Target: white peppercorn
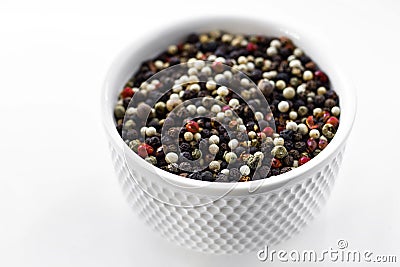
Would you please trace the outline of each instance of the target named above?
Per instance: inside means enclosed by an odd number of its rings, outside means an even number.
[[[302,134],[302,135],[306,135],[308,133],[308,129],[307,125],[306,125],[303,123],[302,123],[298,125],[298,132]]]
[[[229,102],[229,106],[234,107],[238,106],[240,104],[238,99],[234,98],[232,98]]]
[[[313,79],[313,73],[311,71],[307,70],[303,73],[303,80],[308,81],[312,79]]]
[[[266,52],[268,56],[273,56],[277,55],[278,51],[276,47],[271,46],[267,48]]]
[[[220,168],[220,162],[218,161],[211,161],[209,164],[209,168],[211,171],[215,171],[214,172],[219,170]]]
[[[314,139],[318,139],[320,136],[320,132],[316,129],[312,129],[311,131],[310,129],[309,136]]]
[[[297,123],[293,121],[289,121],[288,123],[287,121],[286,128],[288,130],[297,131],[298,125],[297,127]]]
[[[148,127],[145,131],[146,135],[152,137],[150,136],[154,136],[157,132],[157,130],[153,127]]]
[[[171,164],[172,163],[176,163],[178,160],[178,156],[177,154],[173,152],[168,152],[170,153],[166,154],[165,158],[166,162]]]
[[[221,106],[215,104],[215,106],[214,104],[211,108],[211,111],[214,113],[219,113],[221,110]]]
[[[228,147],[233,150],[234,149],[238,147],[239,143],[237,139],[233,139],[228,142]]]
[[[273,140],[275,146],[282,145],[280,146],[284,145],[284,139],[282,137],[278,137]]]
[[[193,137],[193,133],[189,132],[185,132],[184,135],[184,139],[189,142],[190,141],[192,141],[194,136]]]
[[[217,90],[217,94],[221,96],[227,96],[229,93],[229,89],[225,86],[220,86]]]
[[[319,95],[323,95],[326,94],[327,90],[325,87],[319,87],[317,90],[317,94]]]
[[[296,93],[294,89],[295,88],[289,87],[288,87],[284,89],[283,92],[283,96],[287,99],[292,99],[294,98]]]
[[[285,81],[281,80],[278,80],[275,85],[276,88],[280,90],[283,90],[286,86],[286,85]]]
[[[229,153],[226,153],[224,158],[227,163],[235,162],[237,158],[237,155],[236,154],[232,152],[227,152]]]
[[[297,112],[295,111],[291,111],[289,114],[289,118],[292,120],[296,120],[298,116]]]
[[[186,107],[186,108],[191,115],[195,115],[197,111],[197,107],[195,105],[191,104]]]
[[[333,116],[338,117],[340,114],[340,108],[338,106],[334,106],[333,108],[332,106],[331,112]]]
[[[251,170],[250,171],[250,167],[246,165],[242,165],[239,170],[242,175],[245,176],[249,175]]]
[[[219,144],[220,138],[216,135],[212,135],[209,139],[209,143],[212,144]]]
[[[219,149],[218,145],[214,144],[211,144],[209,147],[209,152],[214,155],[218,153]]]
[[[279,102],[278,106],[278,110],[283,113],[287,112],[289,109],[289,103],[286,101],[282,101],[280,102]]]

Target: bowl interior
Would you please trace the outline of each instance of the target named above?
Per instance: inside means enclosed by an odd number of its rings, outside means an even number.
[[[212,186],[207,186],[203,193],[208,194],[219,194],[221,190],[226,191],[232,184],[206,182],[183,178],[152,166],[127,147],[120,137],[115,129],[115,121],[113,115],[113,109],[118,97],[119,92],[126,82],[137,69],[141,62],[153,57],[158,53],[164,51],[169,45],[179,43],[188,33],[197,32],[204,32],[217,29],[233,33],[256,34],[275,36],[287,36],[292,39],[297,46],[301,48],[329,75],[333,88],[339,94],[341,111],[341,123],[335,136],[327,147],[316,157],[306,164],[286,173],[266,179],[236,184],[230,194],[237,195],[249,194],[250,187],[257,187],[259,192],[270,191],[309,175],[319,166],[323,165],[344,143],[351,129],[355,115],[356,107],[354,89],[340,72],[336,62],[329,55],[329,51],[325,51],[320,37],[315,39],[309,34],[305,34],[278,21],[256,20],[245,18],[218,18],[209,17],[195,19],[166,27],[155,33],[150,33],[147,40],[142,39],[140,44],[136,43],[127,47],[114,62],[110,70],[104,87],[102,99],[103,118],[106,130],[113,142],[123,150],[129,150],[127,154],[128,160],[140,161],[141,166],[170,180],[175,184],[188,189],[201,187],[206,184],[212,184]]]

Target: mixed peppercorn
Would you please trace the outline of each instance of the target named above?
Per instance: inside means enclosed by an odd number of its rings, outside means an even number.
[[[285,37],[278,38],[265,36],[239,35],[218,31],[199,34],[190,34],[181,44],[173,45],[153,59],[142,63],[139,69],[126,84],[121,92],[114,110],[118,132],[130,148],[149,163],[180,176],[204,181],[233,182],[257,180],[287,172],[308,162],[325,148],[334,136],[339,126],[340,109],[338,96],[332,88],[328,77],[313,60],[309,57],[289,39]],[[262,102],[260,96],[268,102],[269,106]]]

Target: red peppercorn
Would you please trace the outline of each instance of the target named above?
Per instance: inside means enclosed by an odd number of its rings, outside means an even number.
[[[150,145],[144,143],[144,144],[139,145],[138,148],[138,152],[139,156],[141,156],[143,158],[147,157],[149,155],[153,154],[154,150]]]
[[[281,161],[279,159],[273,158],[271,164],[272,167],[275,168],[280,168],[282,165]]]
[[[308,116],[306,120],[306,124],[310,129],[314,129],[318,128],[318,124],[316,124],[313,116]]]
[[[326,122],[329,118],[331,116],[330,112],[326,111],[324,111],[322,117],[323,122]]]
[[[265,120],[267,121],[271,121],[273,117],[273,114],[271,113],[269,113],[265,115]]]
[[[231,107],[227,105],[222,107],[222,111],[230,110],[231,108]]]
[[[324,83],[328,82],[328,80],[329,80],[327,75],[323,72],[319,70],[315,72],[314,75],[316,79]]]
[[[320,149],[324,149],[328,144],[327,140],[321,139],[320,138],[318,145],[318,146]]]
[[[269,127],[265,127],[262,131],[267,137],[272,137],[274,132],[273,128],[268,126]]]
[[[212,66],[211,66],[214,71],[218,72],[222,72],[224,69],[224,67],[222,63],[218,61],[214,61],[212,64]]]
[[[328,123],[332,125],[336,128],[339,126],[339,120],[335,117],[333,116],[329,118],[326,123]]]
[[[257,48],[257,45],[251,42],[249,44],[248,42],[247,48],[246,46],[247,51],[252,52],[256,50],[257,50],[258,46]]]
[[[310,158],[306,156],[302,156],[299,160],[299,165],[303,165],[304,164],[311,160]]]
[[[121,93],[122,98],[132,97],[134,94],[134,92],[132,88],[130,87],[126,87],[126,89],[125,87]]]
[[[314,138],[309,138],[307,141],[307,145],[308,149],[310,152],[314,151],[317,147],[317,143]]]
[[[199,126],[197,122],[193,121],[188,121],[186,125],[186,130],[192,133],[196,133],[199,132]]]
[[[286,129],[286,127],[282,125],[279,125],[277,128],[277,132],[280,133]]]

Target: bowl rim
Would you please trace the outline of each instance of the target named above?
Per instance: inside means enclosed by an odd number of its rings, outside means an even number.
[[[157,174],[177,185],[187,188],[211,185],[212,191],[216,194],[229,191],[239,195],[251,193],[251,188],[259,188],[261,192],[274,190],[297,179],[308,177],[318,166],[323,166],[345,143],[350,133],[354,123],[356,112],[356,94],[354,86],[342,73],[337,63],[333,61],[329,53],[323,53],[325,60],[325,68],[330,67],[329,76],[335,78],[331,80],[336,92],[338,91],[336,87],[340,85],[340,93],[341,123],[335,136],[326,148],[318,155],[307,163],[286,173],[255,181],[230,183],[217,183],[184,178],[175,174],[160,169],[147,162],[127,147],[115,129],[115,124],[113,114],[114,99],[110,96],[110,92],[119,92],[112,85],[118,81],[118,74],[127,62],[130,57],[144,49],[152,41],[156,41],[160,36],[168,38],[168,34],[179,32],[182,37],[191,32],[196,32],[196,29],[205,26],[219,29],[219,25],[229,23],[233,25],[258,25],[266,28],[265,36],[269,34],[267,29],[273,29],[284,35],[288,36],[297,43],[301,40],[303,44],[299,46],[320,65],[321,58],[316,56],[317,51],[321,54],[327,45],[322,44],[326,41],[321,38],[313,38],[311,33],[304,34],[302,30],[308,27],[301,27],[296,23],[297,27],[289,26],[285,18],[285,22],[277,17],[273,19],[260,19],[236,16],[197,16],[183,21],[166,24],[150,37],[142,42],[141,46],[133,42],[120,52],[111,65],[105,79],[101,96],[101,113],[104,127],[109,138],[122,149],[128,148],[129,158],[139,162],[141,167],[157,169]],[[308,43],[305,47],[303,42]],[[134,65],[141,64],[141,61]]]

